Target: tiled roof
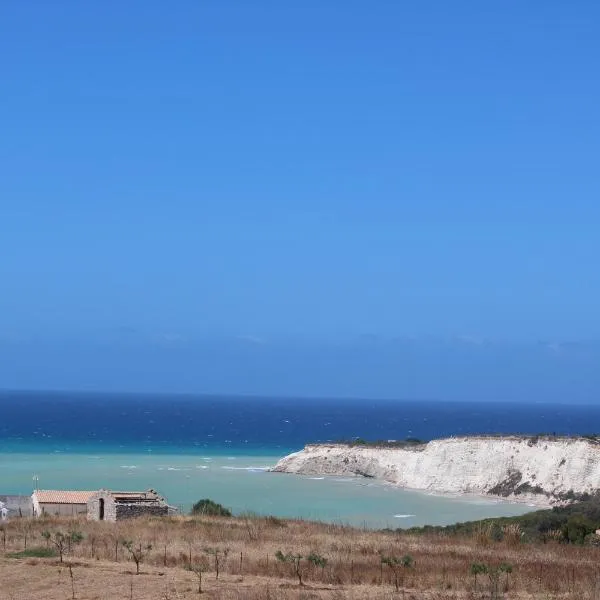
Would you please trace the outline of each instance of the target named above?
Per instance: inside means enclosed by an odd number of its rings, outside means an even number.
[[[86,504],[89,499],[95,492],[91,491],[73,491],[51,490],[39,490],[33,493],[34,495],[40,503],[60,504]]]

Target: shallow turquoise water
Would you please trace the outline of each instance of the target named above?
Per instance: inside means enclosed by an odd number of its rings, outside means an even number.
[[[67,453],[13,452],[0,454],[0,494],[31,493],[33,474],[38,476],[41,489],[146,489],[152,487],[168,498],[169,503],[187,511],[196,500],[209,497],[229,507],[236,513],[247,511],[284,517],[297,517],[373,527],[405,527],[428,524],[444,524],[493,516],[517,515],[529,511],[531,507],[478,497],[447,497],[412,491],[402,490],[366,479],[336,477],[316,478],[266,472],[282,454],[253,456],[232,450],[228,453],[169,454],[139,453]]]

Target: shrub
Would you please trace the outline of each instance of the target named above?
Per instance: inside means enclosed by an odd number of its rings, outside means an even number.
[[[208,499],[202,499],[195,503],[192,508],[191,515],[201,515],[216,516],[231,517],[232,515],[231,511],[220,504]]]
[[[42,536],[48,543],[52,543],[56,549],[59,555],[61,564],[62,563],[64,554],[71,551],[72,545],[80,543],[83,539],[83,533],[74,530],[67,533],[60,531],[51,532],[47,530],[42,532]]]
[[[6,557],[11,558],[53,558],[57,556],[57,552],[53,548],[35,547],[31,548],[17,552],[7,553]]]

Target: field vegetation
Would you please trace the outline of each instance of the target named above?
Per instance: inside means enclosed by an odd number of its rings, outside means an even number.
[[[0,599],[5,600],[118,600],[189,600],[199,597],[218,600],[273,600],[366,599],[439,600],[445,599],[600,600],[600,551],[586,530],[597,515],[589,505],[579,512],[560,510],[553,514],[559,519],[590,519],[583,536],[563,535],[561,523],[549,520],[545,526],[546,536],[527,536],[529,518],[539,525],[540,517],[489,520],[450,528],[426,528],[410,531],[372,531],[338,525],[247,515],[232,517],[201,514],[187,517],[147,518],[114,523],[54,518],[16,519],[2,526],[0,533]]]
[[[546,543],[550,540],[555,540],[561,543],[569,543],[583,545],[600,545],[600,538],[595,532],[600,530],[600,496],[586,494],[584,500],[561,506],[535,511],[518,516],[495,518],[455,524],[448,526],[429,526],[410,529],[405,533],[414,534],[433,534],[461,536],[471,536],[484,529],[489,532],[490,537],[496,541],[500,541],[513,530],[518,530],[522,543],[531,543],[535,542]]]

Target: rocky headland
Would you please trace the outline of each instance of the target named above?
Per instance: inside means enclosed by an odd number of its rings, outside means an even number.
[[[339,443],[309,444],[302,450],[282,458],[271,470],[275,472],[325,476],[353,476],[374,478],[400,487],[443,494],[472,494],[501,497],[509,500],[544,505],[561,504],[584,498],[600,490],[600,442],[594,438],[566,438],[547,436],[500,436],[496,437],[472,436],[433,440],[427,443],[413,443],[404,445]]]

